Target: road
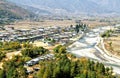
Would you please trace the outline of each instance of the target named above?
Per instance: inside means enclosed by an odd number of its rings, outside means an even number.
[[[105,26],[107,27],[102,27],[90,30],[89,32],[85,34],[85,36],[79,40],[75,42],[67,48],[68,52],[69,52],[76,55],[78,57],[86,57],[93,60],[101,62],[106,66],[109,66],[113,68],[113,72],[118,73],[116,74],[120,74],[120,59],[119,59],[115,57],[111,57],[113,56],[109,55],[98,47],[96,45],[100,42],[101,38],[100,39],[99,33],[101,33],[111,28],[110,26]]]

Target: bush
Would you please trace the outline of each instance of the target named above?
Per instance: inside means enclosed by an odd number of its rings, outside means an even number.
[[[37,78],[115,78],[112,74],[112,73],[108,71],[107,72],[108,68],[104,68],[106,67],[101,63],[91,61],[86,58],[82,58],[76,61],[72,61],[68,59],[67,55],[63,55],[62,57],[59,57],[58,58],[53,61],[55,62],[50,61],[42,62],[44,63],[39,66],[41,66],[41,70],[39,70],[37,74]],[[111,69],[110,69],[111,71],[113,70]],[[57,59],[59,58],[59,60]]]
[[[21,46],[19,42],[4,42],[2,48],[4,50],[17,50],[21,48]]]
[[[5,57],[5,53],[4,52],[0,52],[0,61]]]
[[[33,58],[33,57],[37,57],[39,55],[46,54],[44,53],[48,52],[48,50],[42,47],[34,47],[30,48],[26,48],[21,51],[22,55],[25,56]]]

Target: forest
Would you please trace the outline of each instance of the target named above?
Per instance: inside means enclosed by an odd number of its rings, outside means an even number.
[[[34,78],[117,78],[113,75],[113,69],[111,67],[107,67],[105,66],[101,63],[90,60],[84,57],[80,58],[76,58],[74,55],[67,53],[66,48],[65,46],[60,45],[55,48],[54,49],[52,53],[54,53],[55,57],[55,59],[47,60],[40,61],[39,64],[37,64],[40,68],[40,70],[35,73],[31,73],[31,74],[26,73],[27,69],[24,67],[25,61],[26,63],[26,58],[31,58],[31,59],[44,54],[49,52],[48,50],[43,48],[44,47],[35,47],[30,44],[24,44],[22,47],[24,46],[24,50],[20,52],[22,52],[22,56],[16,55],[18,56],[13,56],[13,58],[8,60],[2,60],[3,64],[3,68],[0,69],[0,78],[27,78],[27,77],[32,75],[33,77]],[[0,56],[1,57],[5,57],[4,53],[3,55]]]
[[[75,57],[74,55],[70,54],[65,51],[65,47],[63,46],[59,46],[54,49],[58,52],[54,55],[56,56],[55,60],[49,61],[44,61],[40,63],[40,65],[41,69],[38,72],[36,76],[38,77],[36,78],[114,78],[116,77],[112,75],[113,71],[111,70],[114,70],[110,67],[105,67],[102,63],[96,62],[93,61],[83,57],[84,58],[80,58],[80,59]]]

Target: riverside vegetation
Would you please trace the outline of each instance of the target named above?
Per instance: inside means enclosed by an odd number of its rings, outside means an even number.
[[[31,75],[36,78],[117,78],[111,73],[113,73],[112,68],[106,67],[101,63],[97,62],[95,62],[86,58],[77,58],[73,55],[68,53],[67,52],[65,47],[61,45],[58,45],[53,51],[53,52],[55,55],[55,59],[50,60],[46,60],[39,62],[39,64],[40,70],[36,73],[32,73]],[[4,60],[5,55],[1,53],[0,58],[1,56],[1,61],[3,64],[2,68],[0,70],[0,78],[24,78],[28,77],[28,74],[26,72],[26,68],[24,68],[24,63],[30,59],[37,57],[37,56],[45,54],[50,52],[42,47],[36,47],[31,44],[27,43],[23,44],[25,45],[21,44],[23,45],[21,46],[25,48],[21,51],[22,55],[13,56],[13,58],[8,60]],[[20,42],[19,44],[21,45]]]

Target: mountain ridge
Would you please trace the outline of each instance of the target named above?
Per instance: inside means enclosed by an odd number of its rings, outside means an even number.
[[[23,8],[20,7],[13,3],[9,2],[5,0],[0,0],[0,10],[8,12],[21,18],[32,16],[32,13],[31,13]]]
[[[60,1],[54,0],[20,0],[19,2],[16,0],[7,0],[13,2],[17,4],[25,5],[36,8],[42,10],[49,12],[53,14],[69,14],[67,13],[78,14],[82,13],[91,14],[99,14],[114,13],[119,14],[120,12],[120,4],[119,6],[120,1],[118,0],[110,1],[112,0],[68,0],[70,1],[66,0],[58,0]]]
[[[33,15],[34,17],[34,14],[20,7],[13,3],[9,2],[5,0],[0,0],[0,25],[4,25],[9,24],[12,22],[16,21],[14,20],[19,20],[32,17]]]

